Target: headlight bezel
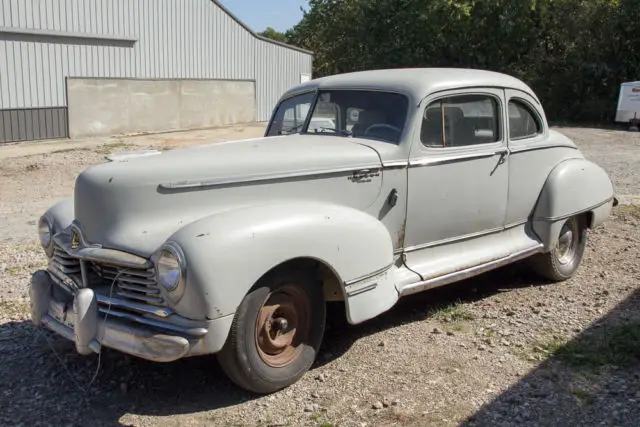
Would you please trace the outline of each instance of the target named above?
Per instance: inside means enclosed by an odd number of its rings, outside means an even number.
[[[53,253],[53,239],[55,232],[54,228],[54,224],[51,218],[47,215],[43,215],[39,220],[38,225],[38,235],[41,245],[48,256],[51,257]],[[45,242],[42,237],[48,233],[48,240]],[[47,231],[45,234],[41,231],[46,227]]]
[[[184,290],[186,279],[186,261],[184,253],[181,247],[176,242],[166,242],[160,249],[157,254],[154,264],[156,281],[163,291],[164,291],[174,300],[180,298]],[[165,281],[166,277],[164,277],[162,273],[163,263],[163,259],[169,259],[175,262],[174,272],[177,268],[177,275],[174,283]]]

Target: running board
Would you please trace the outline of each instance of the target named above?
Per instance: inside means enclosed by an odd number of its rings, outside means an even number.
[[[407,285],[400,290],[400,297],[402,297],[449,284],[455,282],[470,278],[483,273],[512,263],[543,251],[543,244],[538,244],[540,245],[517,252],[505,257],[472,267],[422,281]]]

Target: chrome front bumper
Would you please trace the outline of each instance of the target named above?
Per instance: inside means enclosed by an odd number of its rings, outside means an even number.
[[[104,301],[98,301],[102,297],[89,288],[81,288],[72,293],[54,280],[49,272],[41,270],[34,273],[31,279],[29,291],[31,303],[32,322],[38,326],[44,326],[64,337],[75,342],[77,353],[84,355],[100,352],[103,346],[145,359],[160,362],[170,362],[187,356],[214,353],[220,350],[226,339],[233,316],[199,322],[198,328],[187,328],[164,321],[157,321],[155,327],[152,319],[146,318],[144,324],[140,324],[139,316],[119,310],[115,307],[104,308]],[[197,331],[196,335],[189,335],[190,331]]]

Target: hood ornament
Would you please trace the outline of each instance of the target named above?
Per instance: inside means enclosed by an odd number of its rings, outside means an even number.
[[[78,249],[80,245],[80,237],[77,231],[73,230],[72,229],[71,236],[71,249]]]

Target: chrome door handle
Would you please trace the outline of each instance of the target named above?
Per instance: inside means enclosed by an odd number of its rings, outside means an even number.
[[[499,162],[498,160],[498,165],[504,164],[509,153],[509,151],[506,147],[505,149],[498,150],[493,154],[496,155],[500,155]]]

